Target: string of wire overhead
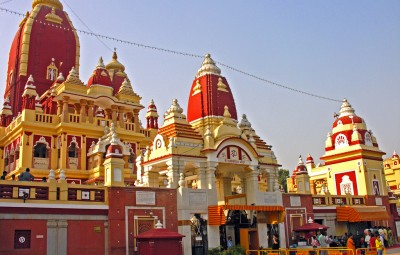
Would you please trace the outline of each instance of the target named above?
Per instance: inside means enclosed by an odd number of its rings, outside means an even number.
[[[66,30],[70,30],[78,32],[87,35],[95,37],[98,39],[101,38],[112,41],[129,45],[136,46],[140,48],[148,49],[156,51],[184,56],[189,57],[201,59],[205,57],[202,55],[190,53],[174,50],[153,46],[135,42],[121,39],[113,37],[79,29],[71,29],[67,27],[61,25],[57,25],[50,23],[35,20],[33,21],[38,22],[41,24],[50,26]],[[340,100],[323,96],[301,90],[297,89],[275,82],[266,79],[250,73],[240,70],[242,69],[236,68],[218,61],[216,63],[229,69],[233,71],[254,79],[258,80],[267,84],[271,85],[294,92],[305,95],[329,101],[342,102],[342,100]],[[25,15],[23,14],[6,8],[0,7],[0,11],[11,14],[20,16],[25,17]]]

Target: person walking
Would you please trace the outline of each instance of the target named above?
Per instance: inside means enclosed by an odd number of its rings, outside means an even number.
[[[353,235],[350,233],[349,232],[347,241],[346,245],[347,249],[353,250],[352,251],[353,253],[351,254],[356,255],[356,251],[355,244],[353,239]]]
[[[327,240],[328,240],[325,232],[321,232],[321,233],[318,237],[318,239],[320,246],[322,249],[326,249],[329,246]],[[326,255],[328,254],[327,250],[321,250],[320,254],[322,255]]]
[[[274,233],[273,238],[272,250],[279,250],[280,246],[279,238],[277,234],[275,234]]]
[[[364,231],[365,237],[364,242],[365,240],[365,247],[363,248],[368,248],[368,249],[370,248],[370,244],[371,232],[369,229],[365,229]]]
[[[1,177],[0,178],[1,180],[5,180],[5,178],[7,174],[6,170],[5,172],[4,170],[3,173]]]
[[[227,248],[230,249],[233,247],[233,243],[232,238],[231,236],[228,236],[227,241]]]
[[[376,245],[375,243],[376,239],[377,239],[375,234],[373,233],[371,233],[371,236],[369,244],[369,248],[371,251],[375,251],[376,249]]]
[[[382,255],[383,253],[383,247],[384,249],[383,244],[381,238],[378,237],[377,239],[376,237],[375,244],[377,252],[377,255]]]

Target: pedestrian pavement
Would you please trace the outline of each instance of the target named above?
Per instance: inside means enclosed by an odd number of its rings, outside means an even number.
[[[391,248],[386,249],[386,254],[400,255],[400,248],[398,245],[397,247]]]

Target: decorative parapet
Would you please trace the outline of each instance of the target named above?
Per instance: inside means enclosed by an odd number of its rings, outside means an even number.
[[[13,181],[0,181],[0,202],[34,203],[65,204],[82,204],[82,202],[93,204],[93,203],[98,204],[106,205],[108,201],[105,187],[97,187],[90,185],[67,184],[65,180],[59,180],[59,182],[55,182],[55,180],[50,180],[50,182],[27,182],[21,181],[17,182]],[[67,193],[65,195],[61,193]]]
[[[312,196],[313,200],[313,205],[316,206],[329,206],[333,205],[337,206],[348,205],[364,205],[366,204],[366,200],[364,196],[354,196],[350,194],[344,195],[332,195],[329,194],[325,195],[314,195]]]

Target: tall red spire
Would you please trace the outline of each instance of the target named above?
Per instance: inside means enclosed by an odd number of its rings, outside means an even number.
[[[190,122],[207,117],[219,117],[223,118],[224,111],[224,107],[228,105],[228,107],[233,119],[237,120],[237,114],[234,99],[230,88],[226,78],[221,75],[221,70],[217,66],[209,54],[207,53],[201,67],[198,71],[194,81],[193,81],[189,96],[187,118],[189,122]]]
[[[15,117],[22,108],[22,104],[18,103],[22,101],[22,94],[29,75],[35,77],[37,94],[40,96],[51,87],[60,72],[67,73],[74,66],[77,70],[79,67],[79,54],[80,49],[78,36],[68,16],[63,10],[62,4],[57,0],[34,0],[32,3],[32,9],[22,21],[10,48],[5,94],[4,92],[4,98],[9,97],[12,104],[12,111]]]

